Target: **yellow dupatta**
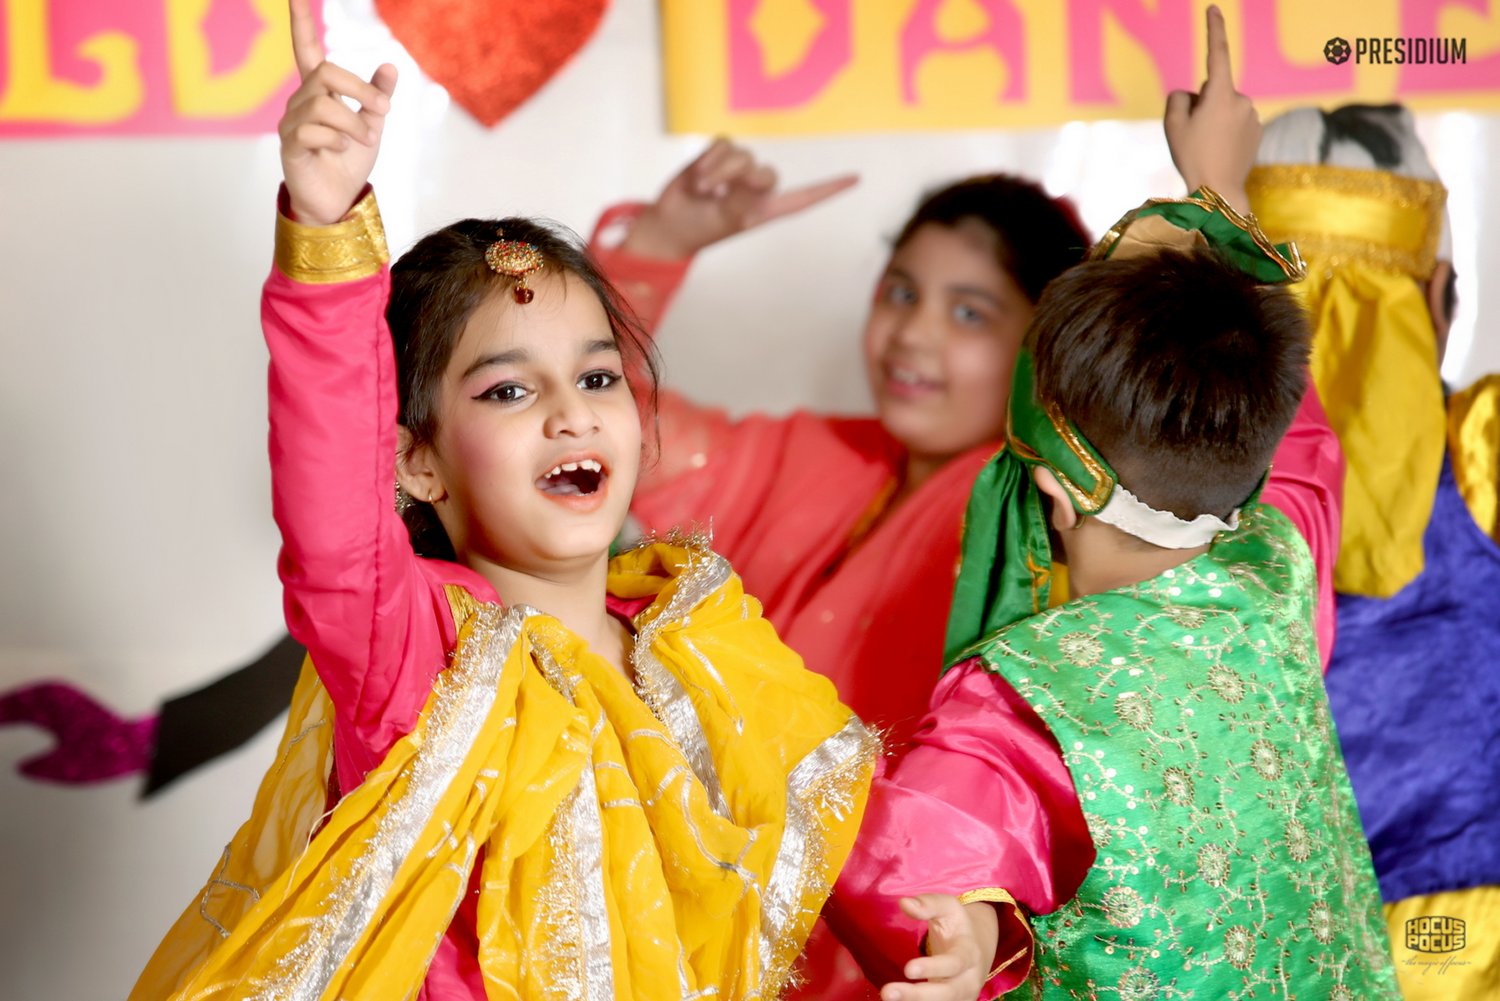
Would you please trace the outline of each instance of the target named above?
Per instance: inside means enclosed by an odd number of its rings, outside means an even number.
[[[1252,207],[1268,237],[1295,240],[1307,263],[1307,278],[1293,288],[1310,312],[1315,329],[1311,371],[1330,423],[1347,458],[1340,553],[1335,569],[1335,587],[1339,592],[1384,597],[1393,595],[1420,573],[1424,564],[1423,538],[1430,516],[1444,451],[1445,423],[1436,339],[1424,286],[1434,269],[1446,192],[1439,183],[1382,172],[1323,165],[1271,165],[1252,169],[1246,185]]]
[[[415,728],[318,826],[331,763],[332,707],[311,669],[304,669],[278,759],[262,784],[251,819],[237,834],[201,895],[187,908],[144,972],[131,999],[404,999],[415,994],[483,851],[478,919],[479,961],[490,999],[687,997],[714,987],[719,998],[776,997],[857,833],[879,742],[842,706],[828,680],[809,672],[779,640],[722,558],[693,546],[655,543],[622,555],[611,565],[610,592],[623,597],[655,596],[637,620],[633,686],[554,619],[524,608],[479,605],[457,587],[448,594],[461,630],[454,663],[440,678]]]

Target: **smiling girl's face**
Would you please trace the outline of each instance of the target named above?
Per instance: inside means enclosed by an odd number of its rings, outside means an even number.
[[[943,461],[976,446],[1001,439],[1004,431],[1012,369],[1034,306],[997,261],[995,234],[984,223],[969,218],[952,225],[923,223],[894,252],[879,283],[863,337],[867,373],[882,424],[912,455]]]
[[[460,561],[476,569],[487,563],[540,576],[602,558],[624,522],[636,481],[641,453],[641,422],[606,313],[591,288],[570,272],[547,271],[530,281],[536,297],[527,305],[516,304],[507,285],[501,284],[470,315],[448,361],[437,395],[437,435],[402,458],[402,483],[415,497],[437,496],[437,512]]]

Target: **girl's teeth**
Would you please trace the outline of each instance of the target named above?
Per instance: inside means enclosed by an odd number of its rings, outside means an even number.
[[[575,462],[570,462],[554,466],[545,476],[550,477],[557,476],[566,471],[572,471],[583,470],[602,474],[602,464],[596,460],[588,459]]]

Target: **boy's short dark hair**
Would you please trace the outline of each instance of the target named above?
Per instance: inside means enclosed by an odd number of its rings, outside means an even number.
[[[1125,487],[1149,505],[1189,520],[1203,513],[1223,517],[1246,500],[1266,470],[1299,405],[1307,385],[1311,330],[1304,309],[1286,288],[1262,284],[1206,249],[1083,263],[1051,282],[1038,302],[1027,336],[1035,359],[1036,389],[1040,399],[1055,404],[1113,467]]]

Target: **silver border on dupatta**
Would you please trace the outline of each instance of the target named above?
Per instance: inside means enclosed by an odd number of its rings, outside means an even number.
[[[880,741],[853,713],[843,727],[806,755],[793,769],[787,782],[787,817],[780,847],[761,900],[762,926],[760,953],[763,975],[780,981],[785,975],[777,956],[777,943],[794,917],[812,874],[824,867],[825,840],[820,815],[831,814],[840,821],[853,809],[856,796],[848,780],[880,754]]]
[[[777,992],[800,948],[789,957],[779,956],[778,946],[813,878],[824,866],[826,846],[821,815],[830,814],[841,820],[855,803],[854,778],[880,754],[881,742],[853,713],[843,727],[801,759],[787,778],[787,818],[772,870],[761,895],[761,938],[759,949],[763,985]],[[633,660],[637,673],[637,690],[673,736],[705,790],[715,812],[732,821],[700,721],[683,684],[650,650],[661,628],[670,623],[688,623],[689,613],[733,576],[729,563],[697,540],[676,539],[690,554],[688,567],[678,576],[678,588],[664,610],[639,630]],[[691,643],[689,649],[717,681],[718,673]]]
[[[400,867],[411,854],[494,706],[500,673],[522,631],[527,609],[482,605],[477,610],[464,655],[454,668],[440,676],[433,698],[425,741],[413,756],[406,794],[391,802],[364,852],[357,858],[330,898],[326,911],[308,925],[297,947],[278,961],[275,978],[257,996],[289,1001],[316,1001],[323,996],[338,969],[369,928]]]
[[[653,647],[660,630],[668,625],[687,624],[693,609],[731,578],[732,570],[728,562],[714,552],[687,542],[677,542],[689,552],[689,565],[677,577],[677,586],[665,609],[640,627],[632,657],[638,693],[672,735],[704,789],[711,807],[721,817],[732,819],[697,713],[683,684],[656,656]]]

